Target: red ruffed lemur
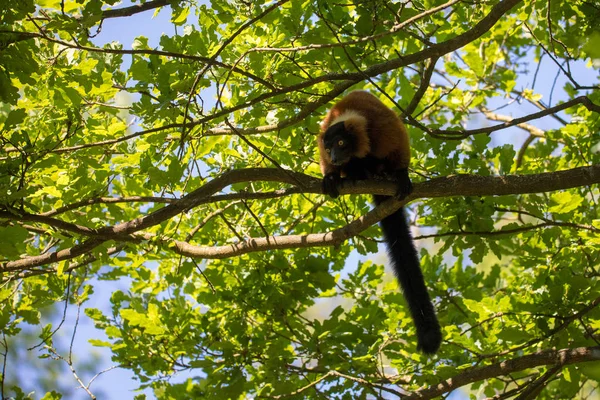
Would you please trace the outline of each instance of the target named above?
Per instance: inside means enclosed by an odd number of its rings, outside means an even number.
[[[321,124],[321,132],[318,137],[321,170],[324,176],[322,183],[323,192],[335,198],[339,196],[338,187],[344,181],[353,181],[374,178],[383,178],[396,180],[398,184],[396,198],[401,199],[412,193],[412,186],[408,173],[410,158],[410,146],[407,131],[397,114],[387,107],[376,96],[364,91],[353,91],[332,107]],[[392,267],[402,289],[415,325],[418,339],[417,348],[427,354],[434,354],[441,344],[442,336],[440,326],[421,271],[419,258],[417,254],[403,208],[401,208],[380,222]],[[376,194],[373,202],[378,205],[390,197]]]

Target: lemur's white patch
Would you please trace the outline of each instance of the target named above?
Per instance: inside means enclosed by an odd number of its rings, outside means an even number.
[[[343,122],[350,119],[355,118],[366,119],[363,115],[358,112],[354,110],[349,109],[347,110],[346,110],[341,114],[337,117],[331,121],[330,126],[332,126],[337,123]]]

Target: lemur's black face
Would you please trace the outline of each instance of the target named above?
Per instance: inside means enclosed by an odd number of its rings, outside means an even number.
[[[324,146],[332,165],[339,166],[346,164],[356,152],[356,140],[353,134],[345,128],[344,122],[339,122],[329,127],[323,137]]]

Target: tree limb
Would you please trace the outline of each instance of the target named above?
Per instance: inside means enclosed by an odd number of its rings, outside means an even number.
[[[218,60],[212,60],[208,57],[199,55],[194,55],[150,49],[118,49],[106,47],[103,48],[90,46],[86,46],[76,43],[72,43],[49,36],[44,33],[15,31],[10,30],[0,29],[0,34],[14,34],[20,36],[26,35],[29,38],[39,38],[68,48],[96,53],[126,55],[133,55],[148,56],[152,55],[161,56],[169,58],[190,60],[232,70],[233,71],[262,84],[273,90],[276,89],[271,83],[249,72],[222,62]],[[179,128],[185,124],[178,124]]]
[[[559,364],[557,364],[548,369],[542,376],[538,378],[527,384],[525,388],[518,397],[515,398],[515,400],[524,400],[535,399],[539,394],[543,388],[545,388],[551,378],[561,370],[563,366]]]
[[[431,399],[465,385],[471,383],[520,371],[527,369],[546,365],[557,366],[562,366],[577,363],[596,361],[600,361],[600,347],[581,347],[579,348],[556,350],[547,350],[524,356],[511,359],[488,366],[467,370],[437,384],[414,392],[409,395],[400,397],[402,400],[417,399]]]
[[[517,123],[516,126],[530,133],[532,136],[541,138],[546,137],[546,132],[539,128],[529,124],[525,123]],[[488,110],[482,107],[481,110],[485,117],[491,120],[512,123],[514,119],[512,117],[495,113]]]
[[[527,175],[488,176],[468,175],[458,175],[438,178],[416,184],[413,193],[401,202],[390,199],[344,227],[325,233],[303,235],[273,236],[265,238],[251,238],[233,245],[204,247],[195,246],[183,241],[174,241],[158,238],[179,254],[200,258],[226,258],[251,252],[302,247],[337,245],[361,232],[393,212],[406,203],[419,198],[434,197],[507,195],[554,191],[600,183],[600,164],[561,171]],[[307,193],[321,193],[320,179],[300,173],[269,168],[253,168],[230,171],[211,181],[173,203],[142,217],[123,223],[94,230],[60,221],[60,227],[81,234],[89,234],[91,238],[71,248],[0,264],[0,272],[32,268],[51,263],[70,259],[86,253],[107,240],[128,241],[155,240],[156,236],[148,234],[131,235],[161,223],[181,213],[210,201],[211,197],[229,185],[242,182],[267,181],[295,184],[301,180]],[[394,195],[396,188],[395,182],[367,181],[341,187],[340,194],[373,194]],[[2,218],[19,222],[18,214],[4,213]],[[46,224],[54,218],[44,217]]]
[[[172,250],[181,255],[203,259],[219,259],[232,257],[256,251],[309,247],[319,247],[339,245],[351,237],[355,236],[395,211],[405,203],[390,199],[347,225],[329,232],[315,234],[276,236],[250,238],[235,244],[220,246],[211,246],[205,247],[192,245],[186,242],[178,241],[166,242]]]
[[[149,10],[162,7],[168,5],[173,1],[170,0],[152,0],[141,4],[137,4],[127,7],[105,10],[102,11],[102,18],[105,19],[111,18],[126,17]]]
[[[435,130],[431,132],[432,136],[447,139],[463,139],[469,136],[477,134],[488,133],[514,126],[522,126],[526,122],[559,112],[576,105],[580,104],[587,108],[590,111],[600,113],[600,106],[595,104],[586,96],[579,96],[556,106],[548,108],[539,112],[530,114],[523,117],[507,120],[503,124],[499,124],[483,128],[467,130]]]
[[[490,177],[484,177],[476,175],[460,175],[438,178],[415,185],[414,192],[402,202],[393,200],[387,201],[351,223],[341,228],[325,233],[303,235],[273,236],[266,238],[249,238],[237,244],[205,247],[195,246],[185,242],[173,241],[171,245],[173,250],[179,254],[199,258],[225,258],[242,255],[250,252],[292,248],[337,245],[358,234],[392,213],[405,203],[420,198],[431,197],[476,196],[500,195],[534,193],[558,190],[600,183],[600,165],[589,167],[583,167],[570,170],[530,175],[514,175]],[[396,189],[393,182],[361,182],[356,185],[341,188],[340,194],[363,193],[393,195]],[[307,187],[308,191],[313,187]]]

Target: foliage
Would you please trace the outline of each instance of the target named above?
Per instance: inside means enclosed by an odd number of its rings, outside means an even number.
[[[0,326],[3,354],[1,397],[27,398],[32,385],[16,374],[12,347],[29,347],[25,334],[35,328],[42,343],[42,364],[57,360],[73,369],[65,370],[93,398],[92,374],[79,376],[78,348],[55,346],[57,332],[68,331],[56,309],[81,310],[99,331],[87,338],[92,346],[110,351],[114,365],[129,371],[158,398],[390,398],[405,394],[429,399],[471,382],[471,398],[486,396],[559,399],[582,397],[597,388],[600,316],[598,183],[600,112],[598,77],[600,7],[591,1],[370,1],[284,0],[268,3],[249,1],[148,1],[130,6],[111,0],[16,0],[0,8]],[[481,184],[457,188],[418,185],[409,205],[421,252],[423,269],[446,338],[439,353],[429,358],[415,351],[415,333],[396,283],[377,256],[379,231],[371,222],[339,240],[324,234],[356,221],[370,209],[367,195],[348,195],[332,201],[319,193],[315,138],[321,118],[334,99],[353,89],[369,89],[402,115],[412,136],[412,178],[417,183],[459,173],[479,177]],[[151,12],[170,13],[170,27],[155,41],[153,29],[140,32],[132,43],[98,43],[113,21],[150,21]],[[450,377],[455,379],[440,392],[425,391]],[[56,387],[45,385],[47,399],[62,398]],[[582,173],[582,180],[561,178],[561,170]],[[544,175],[557,185],[532,189]],[[507,359],[515,361],[507,369],[486,373]],[[166,379],[183,370],[190,379]],[[508,175],[516,175],[511,191],[499,191],[511,182]],[[101,292],[111,303],[97,304]]]

